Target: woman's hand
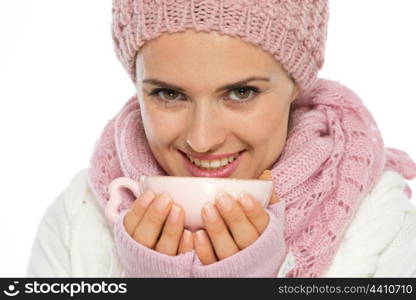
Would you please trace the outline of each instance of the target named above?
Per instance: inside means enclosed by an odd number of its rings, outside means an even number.
[[[205,225],[205,230],[200,230],[194,233],[194,248],[197,255],[202,264],[207,265],[226,258],[236,253],[252,244],[263,232],[266,228],[269,222],[269,215],[258,201],[249,195],[240,199],[235,200],[229,194],[223,194],[215,200],[215,205],[209,203],[205,205],[202,211],[202,215]],[[267,169],[258,179],[271,180],[271,173]],[[277,203],[279,200],[277,196],[273,191],[269,204]]]
[[[162,194],[157,196],[150,190],[142,194],[136,199],[131,207],[124,217],[123,224],[128,234],[139,243],[151,249],[172,256],[179,254],[185,253],[193,249],[193,243],[192,234],[189,230],[184,230],[184,225],[185,213],[183,208],[173,203],[171,199],[167,194]]]

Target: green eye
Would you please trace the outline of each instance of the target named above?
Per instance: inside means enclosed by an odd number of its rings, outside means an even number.
[[[242,100],[249,98],[252,92],[253,93],[255,92],[251,89],[247,87],[241,87],[236,89],[235,89],[230,92],[235,94],[233,95],[236,95],[238,99],[235,100],[237,100],[244,99]]]
[[[241,105],[248,104],[251,100],[255,99],[260,92],[258,88],[253,86],[243,86],[231,89],[227,93],[226,100],[233,105]],[[148,96],[155,97],[159,101],[168,106],[172,106],[183,100],[182,98],[177,96],[183,95],[181,93],[176,91],[172,89],[162,88],[157,88],[150,92]],[[231,95],[234,94],[234,97]]]
[[[247,104],[257,96],[260,92],[258,88],[251,86],[243,86],[234,89],[230,91],[229,95],[233,94],[236,95],[236,98],[230,97],[228,101],[238,105]]]
[[[180,101],[184,100],[177,96],[182,94],[172,89],[160,88],[156,88],[149,93],[149,96],[153,97],[157,101],[161,103],[165,106],[174,106],[178,104],[177,102],[182,102]]]
[[[178,100],[176,99],[179,93],[173,90],[169,89],[163,89],[165,90],[161,90],[157,93],[161,93],[161,95],[165,95],[167,97],[162,97],[163,99],[170,100]]]

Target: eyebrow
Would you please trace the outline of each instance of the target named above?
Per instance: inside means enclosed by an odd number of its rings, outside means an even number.
[[[265,77],[250,77],[233,83],[227,84],[219,88],[214,92],[219,92],[224,90],[228,90],[232,89],[237,88],[248,83],[248,82],[255,81],[257,80],[270,82],[270,79]],[[145,79],[141,82],[145,83],[149,83],[154,85],[161,86],[166,88],[175,90],[180,92],[184,92],[186,91],[182,88],[178,86],[158,80],[154,79]]]

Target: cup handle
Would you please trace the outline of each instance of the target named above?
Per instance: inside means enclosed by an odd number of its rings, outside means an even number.
[[[106,218],[112,227],[115,221],[119,214],[119,207],[122,201],[120,190],[122,188],[127,188],[132,191],[136,198],[141,194],[140,186],[138,182],[130,178],[126,177],[120,177],[113,180],[109,185],[108,189],[110,198],[105,207],[104,213]]]

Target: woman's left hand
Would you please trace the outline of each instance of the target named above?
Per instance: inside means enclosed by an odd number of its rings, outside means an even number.
[[[197,231],[194,235],[194,249],[199,259],[204,266],[224,259],[236,253],[252,244],[263,232],[269,223],[269,216],[260,203],[250,195],[237,200],[227,194],[223,194],[215,200],[215,204],[209,203],[205,205],[202,211],[202,215],[205,225],[205,229]],[[271,176],[270,171],[265,171],[258,179],[271,180]],[[268,205],[279,202],[279,200],[274,191]]]

